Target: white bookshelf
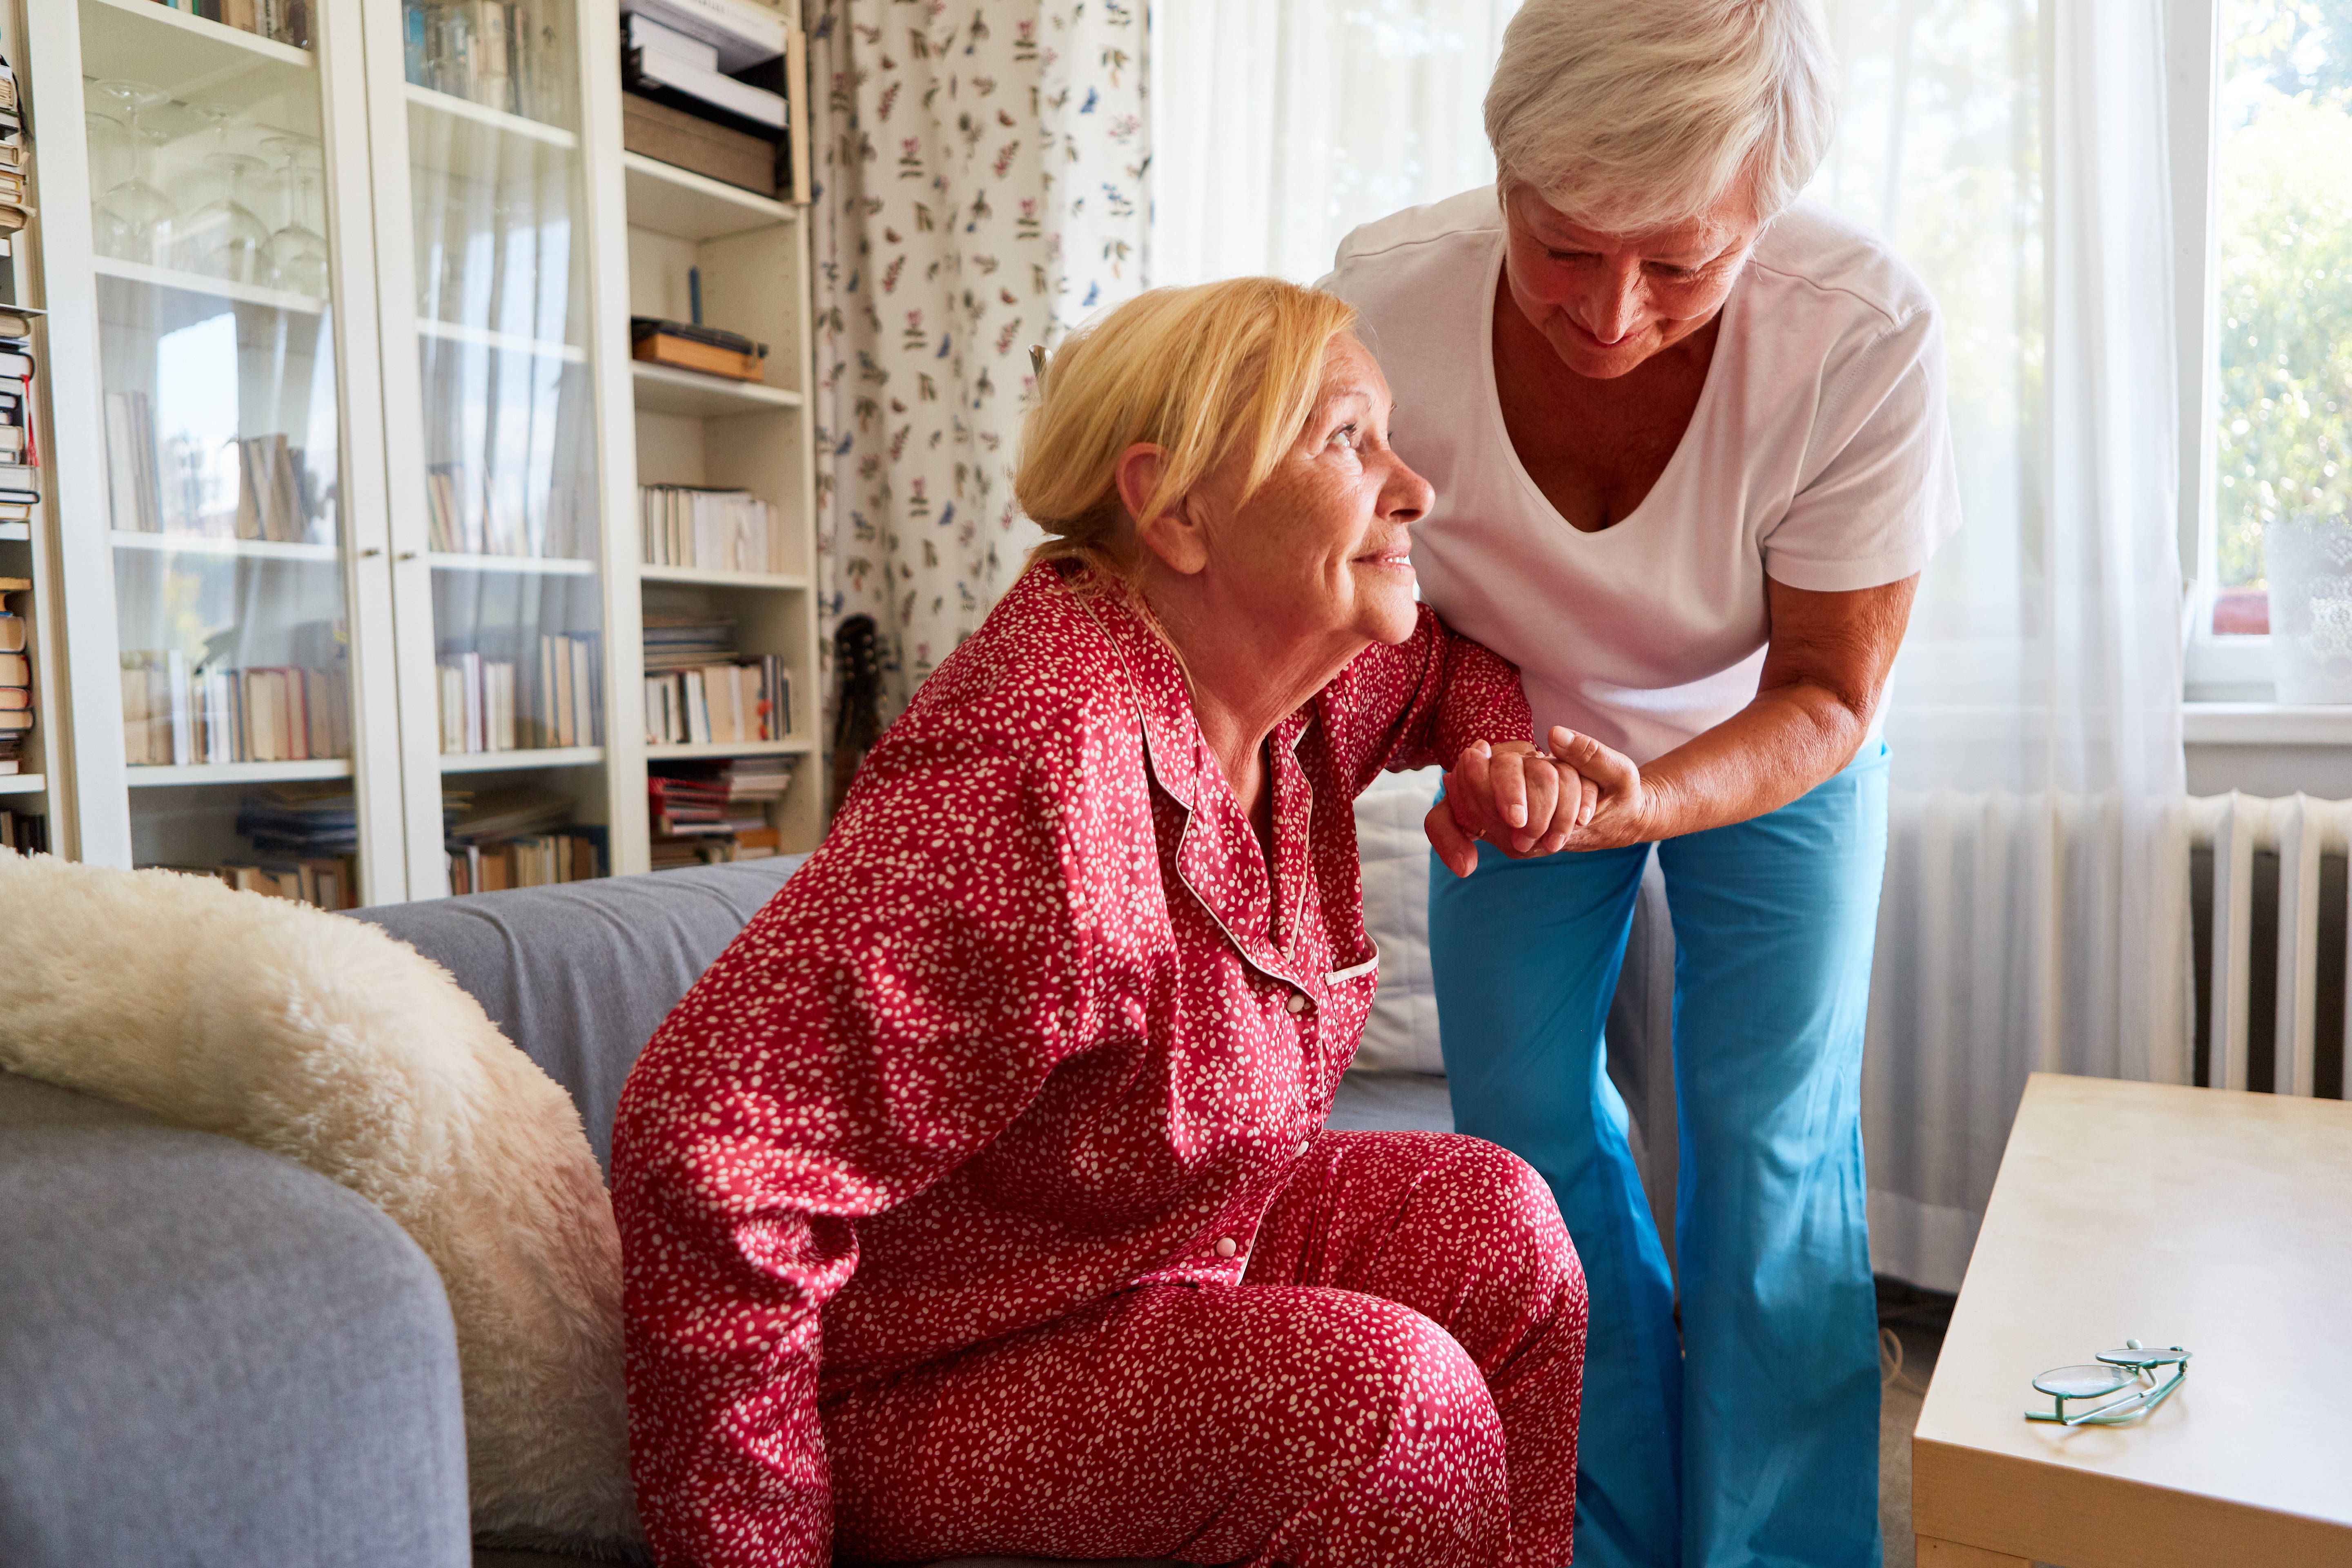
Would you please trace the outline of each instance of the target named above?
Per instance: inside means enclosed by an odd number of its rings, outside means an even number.
[[[782,740],[701,744],[635,744],[631,760],[641,772],[661,763],[781,756],[800,758],[789,791],[770,811],[786,853],[814,848],[823,826],[824,791],[815,757],[819,636],[811,574],[814,566],[813,431],[805,401],[811,375],[809,250],[803,210],[635,153],[624,153],[620,169],[626,208],[630,314],[689,320],[692,274],[698,275],[704,322],[753,338],[768,346],[760,382],[733,382],[636,361],[630,364],[637,482],[746,489],[778,509],[782,570],[757,574],[721,567],[645,563],[642,539],[632,542],[642,611],[703,612],[731,618],[741,653],[783,656],[793,681],[792,724]]]
[[[0,800],[47,804],[59,849],[100,863],[199,865],[251,854],[234,831],[240,801],[256,785],[352,786],[363,902],[433,897],[446,890],[443,790],[550,789],[572,801],[576,821],[605,830],[612,872],[647,868],[647,765],[733,756],[809,756],[774,816],[787,848],[812,848],[823,824],[813,717],[819,711],[809,384],[809,268],[803,208],[623,150],[619,0],[534,0],[550,68],[488,86],[426,59],[414,81],[401,0],[312,0],[312,47],[294,47],[146,0],[0,0],[9,57],[31,84],[62,83],[41,122],[41,221],[16,244],[15,300],[53,313],[37,346],[58,414],[40,433],[55,489],[25,542],[0,541],[0,571],[57,584],[32,605],[42,727],[20,774],[0,777]],[[161,669],[327,668],[349,700],[350,756],[170,765],[126,715],[123,667]],[[731,616],[742,653],[782,655],[793,677],[794,726],[786,739],[730,747],[647,747],[643,716],[642,613],[686,605]],[[292,225],[303,194],[282,176],[289,155],[312,169],[308,219],[329,244],[323,270],[229,270],[185,242],[125,247],[117,216],[90,202],[137,169],[180,205],[183,220],[241,177],[267,229]],[[749,489],[778,509],[784,542],[773,572],[643,565],[639,480]],[[745,384],[631,359],[631,313],[686,318],[685,268],[699,268],[708,321],[769,344],[761,380]],[[463,671],[467,658],[512,667],[517,748],[442,754],[442,663]],[[206,453],[260,463],[282,437],[299,527],[256,526]],[[120,112],[96,84],[119,79],[156,89],[141,145],[78,111]],[[114,462],[123,429],[150,452],[146,468]],[[232,176],[221,153],[262,158],[263,169]],[[122,487],[164,499],[117,505]],[[563,689],[551,648],[571,652]]]

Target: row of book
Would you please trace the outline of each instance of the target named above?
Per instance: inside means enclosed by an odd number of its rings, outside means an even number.
[[[23,750],[35,723],[35,708],[27,623],[19,612],[0,608],[0,775],[16,774],[21,770]],[[7,605],[6,595],[31,589],[30,578],[0,576],[0,606]]]
[[[233,668],[195,666],[180,650],[134,652],[124,655],[121,675],[126,761],[131,766],[299,761],[347,757],[352,752],[352,719],[347,670],[341,667],[280,666]]]
[[[228,26],[278,42],[307,49],[312,45],[314,16],[313,0],[155,0],[166,8]]]
[[[646,677],[645,685],[646,727],[648,744],[708,744],[783,740],[792,733],[792,675],[782,658],[770,654]]]
[[[783,572],[788,555],[777,509],[747,490],[706,489],[674,485],[640,486],[645,563],[654,565],[770,574]]]
[[[38,479],[39,459],[31,412],[36,363],[31,350],[32,320],[27,314],[0,306],[0,542],[30,540],[32,509],[41,499]],[[23,144],[0,142],[0,189],[22,189],[22,164],[9,163],[10,155],[22,159]],[[0,258],[8,254],[4,232],[23,226],[24,210],[9,202],[0,200]]]
[[[562,38],[558,29],[559,0],[402,0],[407,81],[505,112],[552,123],[566,120],[562,93]]]
[[[467,463],[433,464],[427,474],[427,546],[435,552],[533,559],[578,557],[580,540],[570,491],[563,486],[541,486],[536,505],[520,473],[492,477]]]
[[[788,791],[798,760],[791,757],[760,757],[708,763],[669,763],[656,764],[648,777],[651,865],[656,870],[692,865],[767,858],[780,853],[780,835],[769,823],[768,809]]]
[[[535,662],[494,658],[472,650],[446,655],[438,661],[440,742],[444,755],[602,744],[601,664],[596,633],[541,634]]]
[[[114,530],[299,543],[333,541],[332,504],[306,460],[305,453],[280,432],[218,443],[194,443],[177,434],[158,440],[151,401],[144,393],[133,391],[105,395],[110,520]]]
[[[212,866],[189,866],[172,868],[224,881],[234,889],[282,898],[333,911],[359,908],[356,858],[351,856],[295,861],[229,859]]]
[[[604,827],[572,823],[576,806],[572,799],[537,784],[529,784],[491,790],[444,790],[444,815],[451,891],[461,894],[590,879],[604,875],[609,867],[607,833]]]

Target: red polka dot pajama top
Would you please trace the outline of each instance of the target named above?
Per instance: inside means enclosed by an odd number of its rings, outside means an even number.
[[[1530,720],[1513,668],[1422,611],[1407,644],[1370,648],[1271,736],[1274,871],[1197,727],[1174,657],[1115,590],[1082,595],[1047,565],[1033,567],[881,739],[825,842],[684,998],[632,1069],[616,1120],[613,1181],[625,1254],[633,1468],[647,1534],[661,1563],[717,1568],[922,1560],[974,1552],[1325,1565],[1558,1564],[1570,1557],[1584,1284],[1548,1191],[1514,1156],[1453,1134],[1324,1131],[1322,1125],[1373,996],[1376,956],[1363,927],[1351,799],[1382,769],[1449,762],[1474,740],[1525,739]]]

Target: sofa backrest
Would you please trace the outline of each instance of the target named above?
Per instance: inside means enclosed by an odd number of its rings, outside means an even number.
[[[353,917],[377,925],[448,971],[512,1042],[569,1092],[580,1109],[594,1155],[609,1174],[612,1130],[619,1092],[640,1049],[685,993],[805,858],[789,857],[364,909]]]

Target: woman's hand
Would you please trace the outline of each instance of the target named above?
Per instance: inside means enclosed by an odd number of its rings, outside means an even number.
[[[1447,775],[1445,798],[1433,807],[1423,825],[1433,848],[1455,876],[1466,877],[1475,869],[1477,841],[1491,842],[1515,858],[1548,855],[1564,848],[1593,849],[1642,841],[1647,802],[1639,771],[1627,758],[1592,740],[1556,726],[1551,731],[1549,756],[1528,742],[1477,743],[1465,750]]]

